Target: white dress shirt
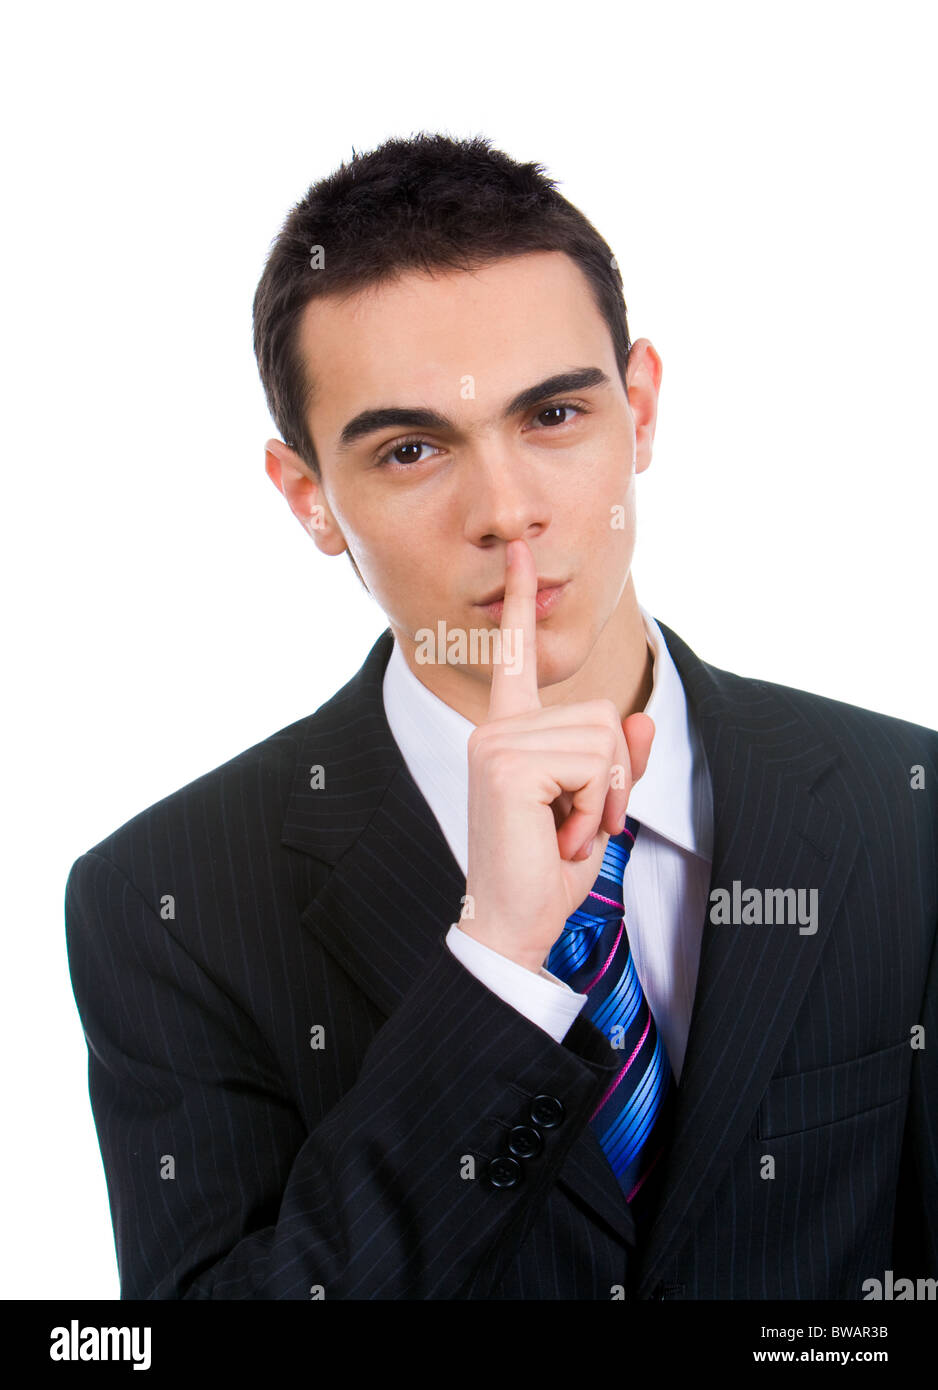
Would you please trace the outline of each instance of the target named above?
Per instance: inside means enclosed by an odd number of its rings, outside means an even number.
[[[711,870],[713,831],[712,789],[705,754],[687,704],[681,680],[656,621],[640,607],[648,644],[653,656],[653,689],[645,709],[656,729],[645,774],[632,789],[627,813],[640,821],[640,830],[622,881],[625,921],[636,969],[667,1051],[676,1080],[680,1080],[692,1010]],[[384,675],[383,696],[388,724],[415,782],[433,812],[460,868],[468,873],[468,740],[475,725],[437,697],[414,675],[396,641]],[[454,922],[445,942],[464,966],[496,994],[560,1042],[588,999],[543,969],[536,974],[464,933]]]

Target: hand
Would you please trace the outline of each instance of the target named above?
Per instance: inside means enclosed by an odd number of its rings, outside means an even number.
[[[476,727],[468,740],[469,783],[467,896],[473,900],[474,918],[462,918],[457,925],[469,935],[537,973],[570,915],[583,903],[597,877],[609,836],[622,831],[632,786],[645,771],[654,733],[653,721],[640,712],[621,720],[611,699],[542,707],[538,694],[536,647],[536,564],[526,541],[516,539],[506,546],[505,592],[501,623],[502,643],[507,630],[521,636],[520,671],[510,672],[503,659],[494,663],[487,722]],[[622,787],[609,786],[614,768],[623,768]]]

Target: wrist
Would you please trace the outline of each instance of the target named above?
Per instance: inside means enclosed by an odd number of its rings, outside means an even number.
[[[550,949],[544,950],[539,947],[526,949],[518,947],[506,933],[500,933],[489,925],[488,929],[481,928],[474,921],[460,919],[455,925],[468,936],[511,961],[538,975],[545,964]]]

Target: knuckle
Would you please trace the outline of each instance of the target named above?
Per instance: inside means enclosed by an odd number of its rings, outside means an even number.
[[[597,703],[606,722],[619,733],[621,729],[620,716],[617,708],[614,702],[608,698],[597,700]]]
[[[484,747],[482,758],[486,777],[490,785],[497,789],[503,789],[512,785],[517,781],[523,756],[518,750],[508,745],[489,739]]]
[[[603,731],[603,745],[605,752],[605,758],[607,765],[611,762],[618,750],[619,746],[619,741],[614,730],[608,728]]]
[[[504,731],[499,721],[491,722],[476,726],[467,740],[467,752],[472,757],[481,758],[488,755],[503,742]]]
[[[491,760],[494,750],[494,746],[491,739],[480,739],[474,742],[470,740],[467,749],[467,762],[477,772],[487,767]]]

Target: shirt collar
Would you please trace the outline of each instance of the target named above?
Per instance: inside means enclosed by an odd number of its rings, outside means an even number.
[[[653,690],[644,711],[653,719],[656,731],[645,774],[633,787],[628,812],[647,828],[684,849],[708,859],[712,857],[712,791],[705,756],[677,669],[655,619],[640,606],[646,637],[653,659]],[[437,819],[460,866],[466,871],[468,830],[468,770],[466,745],[475,726],[433,693],[413,674],[395,639],[383,680],[383,697],[388,724],[412,776]]]

